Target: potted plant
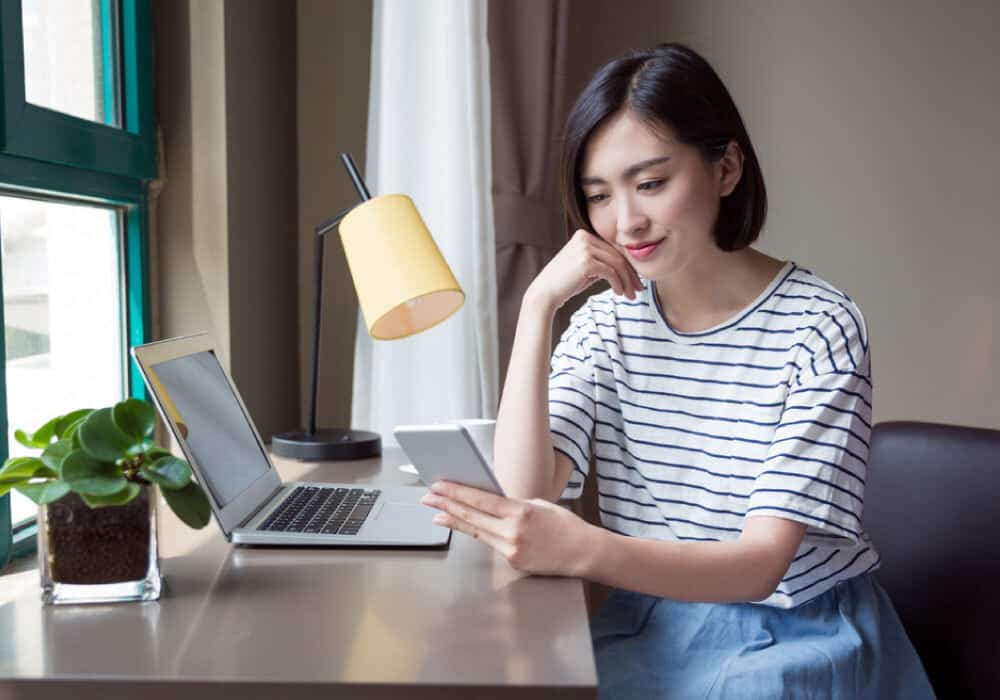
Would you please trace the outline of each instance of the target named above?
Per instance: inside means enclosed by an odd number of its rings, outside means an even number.
[[[40,455],[9,458],[0,469],[0,496],[14,488],[40,505],[38,546],[43,600],[47,603],[98,602],[159,599],[161,587],[156,531],[156,496],[154,488],[159,487],[169,507],[186,524],[199,530],[210,521],[210,505],[201,487],[192,480],[191,466],[154,442],[155,411],[147,401],[129,399],[107,408],[78,410],[54,418],[30,435],[18,429],[14,438],[24,446],[40,450]]]

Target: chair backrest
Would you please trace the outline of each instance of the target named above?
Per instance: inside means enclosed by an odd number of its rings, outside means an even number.
[[[996,516],[1000,513],[1000,431],[920,422],[886,422],[873,427],[865,501],[864,524],[883,560],[876,576],[890,596],[913,643],[921,657],[936,693],[942,698],[998,697],[1000,686],[1000,527]]]

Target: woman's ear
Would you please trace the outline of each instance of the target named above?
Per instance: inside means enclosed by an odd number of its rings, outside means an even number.
[[[726,150],[722,157],[717,163],[717,169],[719,180],[719,197],[725,197],[732,193],[741,179],[744,159],[742,149],[736,141],[731,140],[727,145]]]

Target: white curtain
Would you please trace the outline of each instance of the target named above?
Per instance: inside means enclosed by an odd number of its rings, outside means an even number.
[[[491,195],[490,98],[486,0],[374,0],[366,179],[372,194],[405,193],[412,198],[466,295],[466,303],[455,315],[437,327],[403,340],[373,341],[359,316],[353,387],[352,427],[380,432],[385,445],[395,445],[391,430],[399,424],[434,423],[463,418],[493,418],[498,401],[498,365],[494,236]]]

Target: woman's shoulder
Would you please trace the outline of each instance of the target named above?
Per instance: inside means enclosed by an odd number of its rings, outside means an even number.
[[[814,322],[812,325],[821,329],[828,327],[834,329],[867,348],[868,342],[868,329],[865,317],[858,303],[839,287],[820,275],[805,267],[795,264],[774,295],[776,307],[783,313],[795,313],[810,316]]]

